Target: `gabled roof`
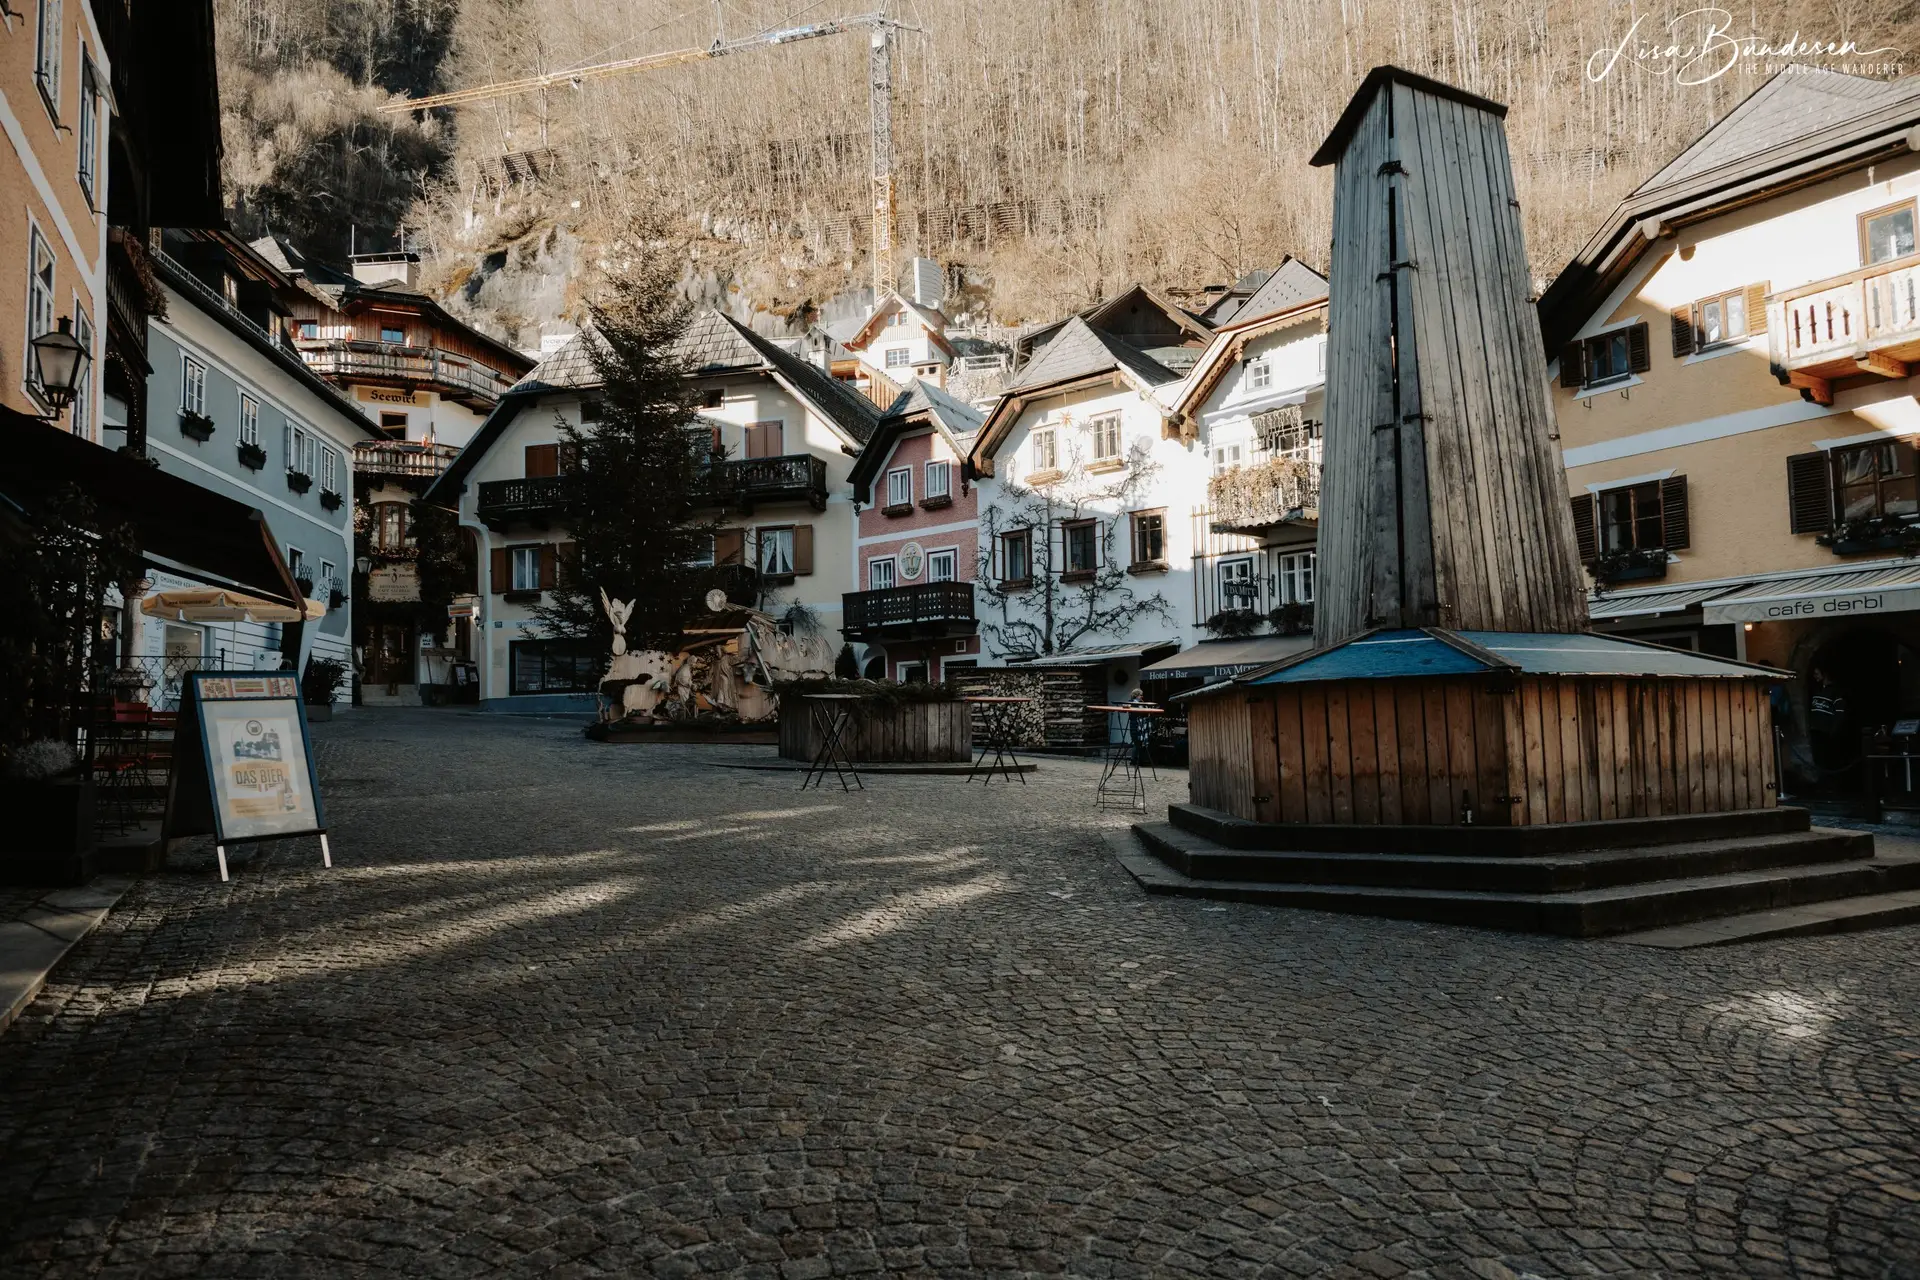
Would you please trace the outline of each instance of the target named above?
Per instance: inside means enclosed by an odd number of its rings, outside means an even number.
[[[849,475],[858,501],[868,502],[872,483],[901,437],[928,425],[943,436],[959,458],[965,459],[985,418],[981,413],[937,387],[913,377],[879,421],[878,427],[862,448]]]
[[[511,392],[529,394],[597,388],[603,384],[589,347],[592,330],[581,330],[555,351],[545,357],[510,388]]]
[[[1237,327],[1277,314],[1294,310],[1305,304],[1326,300],[1330,294],[1328,278],[1300,261],[1289,256],[1278,269],[1272,272],[1241,308],[1235,312],[1227,324]]]
[[[919,321],[938,345],[952,354],[952,348],[945,338],[946,318],[938,312],[918,305],[897,292],[890,292],[883,296],[857,330],[846,339],[843,345],[850,349],[862,349],[874,340],[876,324],[896,306]]]
[[[856,443],[864,443],[878,424],[879,410],[855,388],[730,318],[722,317],[748,346],[760,356],[764,366],[792,392],[807,402]]]
[[[1145,301],[1165,315],[1174,330],[1186,333],[1203,341],[1211,336],[1212,328],[1192,313],[1157,291],[1137,282],[1112,297],[1096,303],[1076,313],[1078,318],[1097,328],[1101,327],[1103,320],[1110,320],[1122,314],[1123,305]],[[1020,335],[1016,342],[1018,348],[1032,350],[1050,342],[1075,316],[1037,327]]]
[[[1170,410],[1171,415],[1183,420],[1198,411],[1251,342],[1272,333],[1310,320],[1328,307],[1328,299],[1323,291],[1321,297],[1309,299],[1292,309],[1269,315],[1223,329],[1205,352]]]
[[[695,317],[673,348],[675,355],[685,361],[689,374],[700,375],[758,368],[763,363],[760,355],[741,335],[741,328],[717,311],[705,310]]]
[[[1093,328],[1077,315],[1068,319],[1056,337],[1034,357],[996,402],[975,441],[967,463],[975,474],[992,474],[991,457],[1031,400],[1105,378],[1131,385],[1145,397],[1155,388],[1178,380],[1179,376],[1144,353],[1117,338]]]
[[[1336,163],[1380,90],[1396,83],[1417,91],[1457,102],[1502,118],[1508,113],[1506,106],[1446,83],[1389,64],[1373,67],[1352,96],[1327,137],[1309,160],[1311,166],[1318,167]]]
[[[1550,360],[1654,246],[1684,226],[1908,153],[1907,132],[1920,122],[1920,78],[1886,82],[1798,66],[1774,76],[1616,207],[1554,280],[1537,303],[1547,355]]]

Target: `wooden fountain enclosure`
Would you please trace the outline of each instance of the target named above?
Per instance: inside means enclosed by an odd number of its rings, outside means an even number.
[[[1188,695],[1191,804],[1171,806],[1168,823],[1138,823],[1120,858],[1147,890],[1580,936],[1636,932],[1652,946],[1660,931],[1691,922],[1920,887],[1920,859],[1875,859],[1870,835],[1812,829],[1806,811],[1777,805],[1769,687],[1787,673],[1591,632],[1529,278],[1500,105],[1421,76],[1384,66],[1369,74],[1313,162],[1336,165],[1315,649]],[[1869,909],[1824,912],[1810,932],[1831,920],[1879,918]]]

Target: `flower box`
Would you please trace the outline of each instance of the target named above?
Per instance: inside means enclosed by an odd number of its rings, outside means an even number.
[[[920,502],[920,506],[926,510],[933,510],[950,507],[953,501],[951,495],[944,494],[925,497]]]
[[[313,483],[312,477],[306,473],[289,470],[287,474],[287,485],[290,490],[299,494],[304,494],[309,491]]]
[[[341,494],[332,490],[322,489],[320,500],[323,509],[330,511],[338,510],[343,505],[343,498]]]
[[[202,443],[210,439],[214,433],[215,425],[212,419],[206,414],[183,411],[180,416],[180,427],[183,435]]]
[[[238,459],[242,466],[255,471],[263,469],[267,460],[266,450],[257,444],[241,441],[237,447]]]
[[[888,517],[900,517],[912,514],[914,510],[913,503],[890,504],[881,508],[881,514]]]

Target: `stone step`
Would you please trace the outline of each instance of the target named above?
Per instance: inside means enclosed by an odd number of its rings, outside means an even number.
[[[1437,854],[1250,851],[1230,848],[1167,823],[1141,823],[1133,829],[1149,849],[1176,870],[1194,879],[1540,893],[1557,893],[1629,884],[1872,858],[1873,837],[1862,833],[1823,829],[1727,839],[1693,841],[1640,849],[1603,849],[1520,858]]]
[[[1288,883],[1201,879],[1187,876],[1156,858],[1135,834],[1116,838],[1123,864],[1146,891],[1575,937],[1595,937],[1642,931],[1701,920],[1860,896],[1920,888],[1920,857],[1862,859],[1656,881],[1556,893],[1532,893],[1342,884]]]
[[[1700,921],[1688,924],[1614,936],[1610,942],[1671,949],[1688,949],[1774,939],[1843,933],[1920,923],[1920,888],[1903,891],[1873,894]]]
[[[1629,848],[1808,831],[1812,825],[1807,810],[1789,805],[1727,813],[1509,827],[1450,825],[1269,824],[1248,821],[1218,810],[1190,804],[1169,805],[1169,820],[1173,826],[1235,849],[1304,852],[1400,853],[1522,857],[1605,848]]]

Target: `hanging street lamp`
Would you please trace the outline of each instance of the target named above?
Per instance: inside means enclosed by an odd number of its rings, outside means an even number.
[[[30,341],[40,395],[52,409],[54,421],[75,401],[91,354],[73,333],[70,317],[60,317],[57,328],[38,335]]]

